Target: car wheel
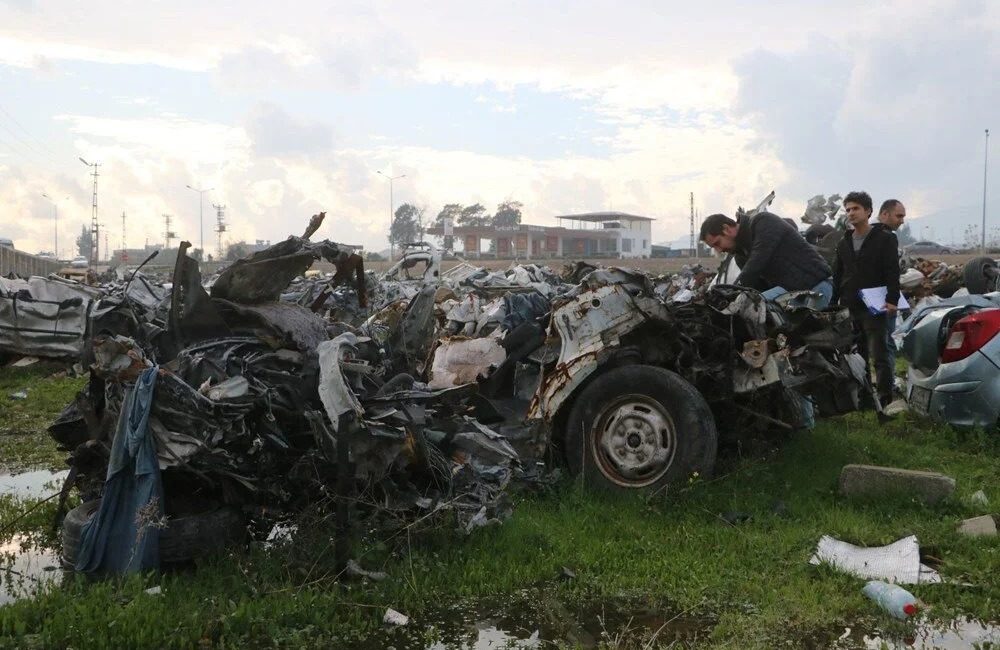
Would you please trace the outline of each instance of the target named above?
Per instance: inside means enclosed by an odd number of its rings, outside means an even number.
[[[164,564],[182,564],[217,552],[227,547],[242,543],[247,537],[246,519],[238,509],[228,506],[223,506],[206,512],[169,518],[165,527],[160,530],[160,561]],[[69,511],[64,519],[62,529],[62,560],[65,566],[72,567],[76,565],[83,527],[98,511],[101,501],[97,499],[84,503]]]
[[[827,224],[813,224],[805,232],[804,237],[809,244],[817,247],[824,237],[835,231],[834,227]]]
[[[971,294],[983,294],[993,291],[997,284],[997,275],[998,269],[996,261],[989,257],[982,256],[973,259],[966,263],[963,271],[963,275],[966,287]]]
[[[655,489],[667,484],[684,481],[696,473],[702,476],[710,475],[716,458],[717,436],[713,414],[697,389],[677,374],[658,367],[643,365],[628,365],[605,372],[584,388],[575,400],[568,418],[565,439],[566,460],[571,474],[582,476],[587,486],[611,490]]]

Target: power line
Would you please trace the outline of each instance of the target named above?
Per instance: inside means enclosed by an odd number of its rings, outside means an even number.
[[[8,126],[1,121],[0,126],[15,139],[20,146],[24,148],[28,155],[36,158],[37,160],[46,164],[54,164],[58,166],[60,163],[48,152],[40,149],[29,142]]]
[[[9,112],[0,104],[0,111],[5,115],[25,134],[30,138],[42,146],[45,151],[44,154],[51,156],[55,156],[55,152],[42,141],[36,137],[27,129]]]

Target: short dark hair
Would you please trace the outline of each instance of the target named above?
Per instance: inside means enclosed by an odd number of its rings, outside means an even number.
[[[700,240],[703,242],[708,235],[716,236],[721,235],[726,226],[733,226],[738,225],[736,221],[722,214],[713,214],[706,218],[701,225],[700,232]]]
[[[882,203],[880,207],[879,214],[886,213],[896,208],[897,206],[902,205],[900,200],[894,199],[888,199]]]
[[[843,203],[845,207],[848,202],[854,203],[862,206],[866,210],[870,212],[873,210],[873,202],[871,197],[867,192],[861,191],[851,191],[843,198]]]

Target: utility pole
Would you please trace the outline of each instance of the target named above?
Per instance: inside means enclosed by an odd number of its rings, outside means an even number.
[[[202,189],[196,188],[190,185],[186,185],[187,188],[199,193],[199,245],[201,250],[202,258],[203,260],[205,255],[203,233],[203,194],[214,189],[215,188],[208,188]]]
[[[221,204],[213,204],[213,206],[216,210],[217,222],[216,231],[218,239],[217,244],[217,258],[221,260],[223,256],[223,246],[222,242],[223,238],[223,233],[226,232],[226,227],[224,219],[224,213],[226,206]]]
[[[691,255],[698,257],[698,252],[695,241],[695,217],[693,191],[690,194],[690,225],[689,244],[691,251]]]
[[[87,166],[93,168],[92,174],[93,178],[92,209],[91,232],[92,243],[91,258],[91,263],[95,263],[99,261],[99,252],[100,226],[98,222],[98,168],[102,163],[91,163],[79,156],[80,161]]]
[[[392,238],[392,234],[391,230],[393,222],[393,210],[394,206],[393,191],[393,181],[406,177],[406,174],[393,177],[383,173],[382,171],[377,171],[378,174],[388,179],[390,192],[389,197],[389,225],[388,236],[390,247],[390,261],[394,256],[394,244]]]
[[[985,129],[985,135],[984,158],[984,177],[983,198],[981,244],[982,254],[986,255],[986,219],[987,183],[988,152],[989,134],[989,129]]]
[[[164,213],[163,215],[165,226],[164,236],[165,238],[165,250],[170,248],[170,244],[172,239],[176,238],[175,233],[171,230],[172,216],[169,214]]]
[[[122,240],[121,259],[122,263],[127,264],[128,260],[127,248],[126,229],[126,212],[123,210],[121,217],[122,221]]]

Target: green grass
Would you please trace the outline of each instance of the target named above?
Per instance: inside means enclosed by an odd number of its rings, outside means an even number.
[[[23,368],[0,368],[0,469],[17,470],[32,467],[63,468],[66,454],[58,451],[54,442],[45,429],[85,384],[86,378],[52,377],[57,371],[65,370],[65,366],[42,362]],[[12,399],[11,394],[21,390],[27,390],[27,399]]]
[[[192,571],[89,583],[77,578],[32,600],[0,608],[0,647],[328,647],[381,647],[389,636],[378,630],[387,605],[414,617],[416,627],[442,605],[459,601],[529,604],[536,611],[552,601],[583,617],[595,603],[624,603],[707,617],[714,622],[698,647],[741,648],[828,647],[847,626],[903,630],[860,594],[863,581],[806,563],[822,534],[865,545],[880,545],[916,533],[923,548],[942,561],[939,569],[946,578],[974,586],[916,585],[910,590],[933,607],[928,615],[945,620],[960,614],[995,621],[1000,604],[1000,539],[967,539],[954,532],[958,520],[983,513],[966,503],[968,495],[983,488],[992,504],[1000,503],[1000,449],[996,432],[961,433],[904,416],[883,429],[868,415],[858,414],[821,423],[814,432],[796,434],[771,452],[722,458],[714,480],[695,482],[654,498],[593,494],[568,480],[549,493],[518,496],[514,516],[501,526],[478,530],[465,539],[444,526],[393,537],[361,540],[356,551],[365,567],[385,570],[391,578],[382,583],[339,583],[334,580],[330,525],[306,525],[290,546],[269,550],[258,547],[205,562]],[[899,497],[879,502],[850,503],[835,494],[841,466],[858,462],[946,472],[958,481],[957,497],[932,508]],[[735,527],[718,517],[728,511],[748,512],[753,519]],[[614,637],[625,647],[642,647],[650,632]],[[574,570],[576,580],[559,580],[562,566]],[[772,513],[775,500],[785,501],[786,513]],[[142,590],[159,584],[163,595],[151,596]],[[25,525],[43,526],[41,516]]]

